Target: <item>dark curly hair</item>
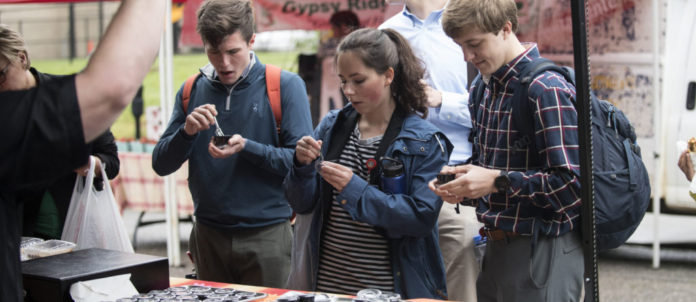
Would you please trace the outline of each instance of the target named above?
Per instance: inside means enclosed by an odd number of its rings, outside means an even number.
[[[422,62],[416,57],[407,41],[397,32],[391,29],[384,29],[365,28],[354,31],[344,38],[338,46],[336,59],[342,53],[349,51],[358,56],[367,67],[374,69],[377,73],[382,74],[391,67],[394,71],[394,78],[390,86],[392,95],[394,96],[397,108],[409,113],[414,112],[425,118],[428,112],[427,97],[423,86],[420,82],[424,74]]]

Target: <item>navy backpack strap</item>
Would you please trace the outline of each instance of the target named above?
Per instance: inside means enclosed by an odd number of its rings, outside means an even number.
[[[631,191],[635,191],[637,187],[638,176],[635,174],[638,173],[634,163],[631,157],[628,157],[627,160],[629,176],[629,190]],[[623,143],[626,154],[632,154],[633,150],[631,144],[628,140],[624,140]]]
[[[471,82],[474,86],[474,90],[470,91],[469,101],[470,105],[473,101],[470,111],[472,121],[477,121],[479,116],[478,111],[485,95],[485,84],[482,80],[480,72],[474,78]],[[475,127],[472,127],[472,130],[470,131],[469,140],[472,144],[474,143],[476,134]]]
[[[485,84],[482,80],[481,74],[477,74],[473,80],[472,83],[476,84],[475,85],[474,89],[472,92],[473,99],[476,105],[480,105],[481,102],[484,95],[485,89]],[[478,106],[475,106],[474,109],[478,109]]]
[[[514,126],[520,133],[520,138],[513,143],[516,149],[528,148],[532,154],[536,154],[529,160],[534,164],[538,164],[538,151],[534,142],[535,135],[534,130],[535,121],[532,109],[528,99],[529,86],[535,78],[544,72],[549,71],[553,71],[557,72],[566,78],[572,84],[574,84],[574,77],[563,67],[557,65],[550,60],[540,57],[526,64],[519,74],[519,84],[514,90],[514,95],[511,101],[512,110],[511,119]]]

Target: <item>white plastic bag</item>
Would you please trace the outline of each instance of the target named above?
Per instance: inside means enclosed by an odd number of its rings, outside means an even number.
[[[95,173],[95,159],[90,157],[90,168],[86,178],[78,175],[76,181],[61,239],[78,244],[76,249],[99,248],[133,253],[133,248],[119,211],[103,165],[100,169],[104,185],[104,189],[100,191],[96,190],[93,185]]]
[[[71,298],[76,302],[103,301],[113,301],[122,298],[128,298],[139,293],[130,280],[132,274],[123,274],[121,275],[112,276],[96,279],[76,282],[71,285],[69,290]]]

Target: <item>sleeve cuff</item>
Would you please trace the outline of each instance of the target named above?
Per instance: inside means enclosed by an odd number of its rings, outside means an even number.
[[[344,189],[336,197],[336,199],[343,208],[350,213],[355,213],[357,208],[357,204],[363,194],[364,190],[369,186],[368,182],[355,175],[351,179]]]
[[[509,171],[508,173],[508,177],[510,180],[510,186],[507,193],[510,197],[513,197],[517,195],[521,190],[521,188],[523,184],[523,175],[525,175],[521,172],[515,171]]]
[[[315,166],[316,160],[310,163],[311,164],[304,165],[298,162],[293,153],[293,164],[296,175],[300,176],[304,176],[312,174],[315,170]]]
[[[450,122],[457,123],[463,123],[467,122],[466,117],[468,113],[467,96],[469,95],[442,91],[442,101],[441,105],[438,109],[439,118]]]
[[[252,140],[245,138],[246,142],[245,141],[244,149],[240,152],[244,154],[245,158],[249,159],[252,163],[259,164],[263,161],[264,157],[263,158],[264,150],[264,145]]]
[[[192,141],[197,135],[198,134],[190,135],[189,135],[185,132],[184,128],[183,124],[179,131],[179,133],[183,139],[184,139],[187,141]]]

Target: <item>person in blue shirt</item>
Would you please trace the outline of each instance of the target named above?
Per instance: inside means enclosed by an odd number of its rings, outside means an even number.
[[[446,298],[445,274],[438,243],[437,218],[443,201],[427,188],[427,182],[447,163],[452,147],[441,131],[424,119],[428,113],[424,88],[419,83],[424,71],[404,38],[393,30],[361,29],[351,33],[339,44],[336,62],[342,90],[351,103],[340,110],[331,111],[320,123],[312,136],[305,136],[297,143],[293,166],[283,185],[289,202],[297,214],[291,271],[287,287],[302,290],[330,292],[354,295],[361,289],[372,288],[400,294],[402,298]],[[400,167],[400,173],[394,173],[394,179],[386,171],[387,166]],[[395,182],[402,186],[389,186]]]
[[[379,28],[390,28],[396,30],[407,39],[417,57],[424,63],[426,74],[424,78],[429,108],[428,120],[440,129],[455,146],[448,165],[455,166],[467,162],[471,155],[471,143],[468,138],[471,128],[471,120],[468,105],[467,78],[467,65],[458,45],[444,33],[441,24],[442,16],[447,0],[408,0],[404,1],[403,10],[381,24]],[[478,267],[474,253],[473,240],[481,226],[476,217],[474,209],[470,207],[456,207],[444,204],[438,217],[439,241],[446,269],[449,300],[466,301],[474,301],[476,297],[476,279],[478,275]]]
[[[485,93],[477,99],[470,98],[474,136],[472,164],[453,167],[444,167],[441,173],[456,174],[456,179],[439,186],[434,178],[429,187],[447,202],[460,203],[466,198],[469,204],[475,206],[478,219],[484,223],[483,235],[488,238],[481,272],[477,280],[477,301],[580,301],[583,293],[584,260],[579,228],[582,208],[577,123],[577,113],[573,105],[576,88],[557,72],[545,71],[530,82],[527,100],[534,123],[533,150],[519,147],[522,136],[511,120],[514,91],[520,83],[520,72],[532,61],[540,57],[536,44],[520,42],[515,33],[518,27],[517,8],[515,0],[450,0],[443,14],[442,28],[461,48],[467,62],[474,64],[481,74],[481,79],[472,83],[473,89],[482,84]]]
[[[255,38],[253,10],[250,0],[211,0],[203,3],[198,10],[197,30],[203,40],[209,64],[201,68],[201,75],[193,86],[186,112],[182,103],[183,86],[177,96],[170,123],[153,151],[153,168],[160,176],[175,172],[185,161],[189,162],[189,185],[194,203],[196,220],[191,233],[189,245],[199,279],[212,281],[276,287],[283,287],[289,272],[292,236],[290,221],[292,211],[283,195],[281,184],[291,166],[295,143],[302,137],[311,133],[312,127],[305,85],[298,75],[285,71],[280,74],[280,86],[282,117],[280,125],[276,124],[267,93],[265,67],[252,50]],[[212,141],[217,123],[224,134],[233,134],[224,146],[218,147]]]

